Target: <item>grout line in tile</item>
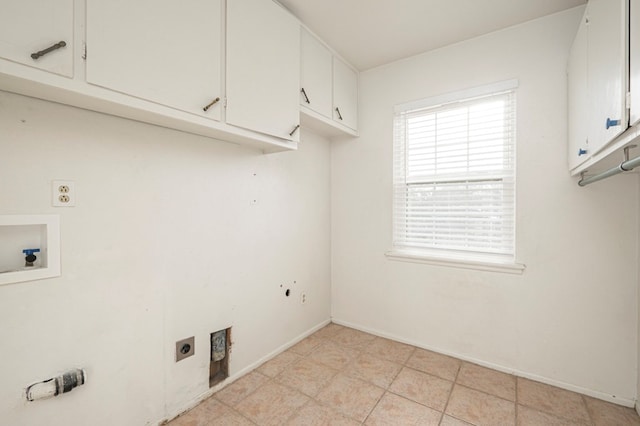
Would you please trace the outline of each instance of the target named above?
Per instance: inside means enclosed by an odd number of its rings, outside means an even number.
[[[595,425],[595,421],[592,415],[591,410],[588,405],[586,399],[585,395],[581,394],[580,393],[581,398],[586,410],[589,417],[589,420],[591,425]]]
[[[245,419],[251,423],[252,424],[257,426],[257,423],[247,417],[238,411],[234,409],[234,412],[240,416],[241,418]]]
[[[466,389],[486,395],[500,399],[500,400],[516,404],[517,406],[517,402],[489,393],[485,391],[480,390],[464,385],[457,383],[453,383],[455,384]],[[535,407],[530,407],[533,408]]]
[[[441,423],[445,415],[447,415],[460,421],[469,424],[475,425],[475,423],[472,423],[468,420],[461,419],[457,417],[452,414],[447,414],[446,409],[449,403],[453,389],[456,385],[469,390],[481,393],[488,396],[494,397],[506,402],[512,403],[515,405],[516,413],[514,420],[516,422],[513,424],[517,425],[517,408],[518,404],[516,401],[512,401],[484,391],[476,389],[457,383],[457,376],[456,378],[456,382],[454,382],[450,395],[444,410],[442,414]]]
[[[303,408],[313,400],[315,400],[313,398],[309,398],[309,399],[306,403],[294,410],[293,411],[285,420],[283,424],[287,424],[290,420],[294,418],[294,416],[300,412]]]
[[[519,402],[518,383],[518,378],[516,375],[515,380],[515,419],[516,425],[518,424],[519,412]]]
[[[217,398],[214,398],[215,394],[215,392],[210,398],[214,399],[222,405],[226,407],[243,418],[247,420],[251,423],[255,425],[256,424],[255,422],[244,415],[234,407]]]
[[[415,346],[411,345],[413,349],[407,358],[404,362],[403,365],[407,366],[406,365],[413,355],[414,355],[418,348]]]
[[[374,406],[370,411],[365,418],[365,419],[360,423],[364,425],[377,406],[381,403],[380,402],[388,392],[388,391],[385,390],[385,391],[382,395],[378,400]]]
[[[443,420],[447,409],[456,384],[459,376],[462,365],[462,363],[460,363],[456,372],[456,375],[452,383],[451,389],[447,398],[447,400],[444,407],[443,408],[440,419],[439,423],[441,423]]]
[[[587,395],[565,389],[555,386],[521,377],[516,376],[516,396],[518,397],[517,389],[517,385],[520,380],[528,380],[545,385],[558,390],[570,392],[579,396],[585,407],[585,409],[589,418],[588,421],[589,426],[595,425],[591,412],[586,402]],[[516,406],[521,405],[528,408],[551,416],[565,421],[580,422],[580,420],[560,414],[546,410],[542,407],[523,403],[520,404],[517,398],[516,402]]]
[[[337,375],[341,373],[341,371],[336,369],[331,368],[334,372],[326,382],[323,387],[318,390],[314,396],[307,394],[301,390],[287,384],[279,382],[274,379],[274,383],[284,387],[288,388],[304,395],[313,400],[316,400],[317,397],[322,391]],[[319,364],[323,366],[325,364]]]
[[[421,374],[429,376],[433,378],[451,383],[451,390],[448,395],[447,402],[444,407],[442,412],[444,415],[444,410],[446,410],[451,394],[455,385],[455,381],[447,380],[429,373],[419,370],[413,368],[408,366],[402,367]],[[420,402],[416,401],[405,396],[394,392],[388,388],[388,392],[400,397],[407,399],[431,409],[438,411],[440,411],[439,409]],[[457,378],[457,372],[456,374],[456,380]]]
[[[254,393],[268,383],[274,379],[268,376],[264,375],[268,380],[263,383],[236,402],[235,406],[238,405],[243,401]],[[227,406],[235,410],[235,407],[228,404],[216,396],[219,392],[227,388],[227,387],[224,388],[219,390],[212,394],[210,398],[214,398],[218,401]],[[239,380],[245,377],[256,370],[254,369],[237,380]],[[238,381],[230,384],[229,386],[231,386]]]
[[[473,426],[482,426],[484,425],[472,423],[468,420],[464,420],[451,414],[446,414],[444,412],[442,418],[440,422],[441,424],[443,420],[445,415],[452,418],[457,420],[460,422]]]
[[[401,372],[405,367],[405,365],[399,363],[400,367],[397,372],[394,376],[389,383],[386,390],[388,390],[395,381]]]

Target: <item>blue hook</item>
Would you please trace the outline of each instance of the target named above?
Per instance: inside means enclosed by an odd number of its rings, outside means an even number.
[[[606,123],[606,127],[607,131],[610,127],[619,126],[620,124],[620,120],[612,120],[609,118],[607,118]]]

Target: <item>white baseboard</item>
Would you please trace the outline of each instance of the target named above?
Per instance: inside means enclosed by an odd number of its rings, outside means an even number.
[[[638,407],[634,399],[619,397],[559,381],[542,376],[492,363],[471,357],[433,347],[417,342],[389,333],[384,332],[357,324],[341,320],[337,318],[332,318],[332,322],[378,336],[386,338],[435,352],[450,356],[479,365],[509,374],[543,383],[589,396],[619,405],[630,407],[636,407],[636,411],[640,414]]]
[[[229,377],[221,383],[209,389],[188,402],[179,409],[172,413],[168,413],[165,419],[156,423],[159,425],[164,424],[200,404],[201,402],[210,397],[216,392],[231,384],[253,370],[296,344],[325,326],[332,321],[327,319],[296,337],[292,340],[277,348],[273,351]]]

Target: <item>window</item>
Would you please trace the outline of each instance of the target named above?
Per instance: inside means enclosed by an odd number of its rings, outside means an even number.
[[[517,82],[510,81],[444,96],[397,106],[394,117],[394,168],[393,253],[452,260],[509,264],[515,261],[515,89]]]

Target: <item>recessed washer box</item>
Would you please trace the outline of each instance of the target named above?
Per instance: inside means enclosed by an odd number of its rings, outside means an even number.
[[[60,232],[59,215],[0,215],[0,285],[50,278],[60,276]],[[37,259],[32,266],[25,266],[25,256],[23,250],[39,250],[36,254]]]

